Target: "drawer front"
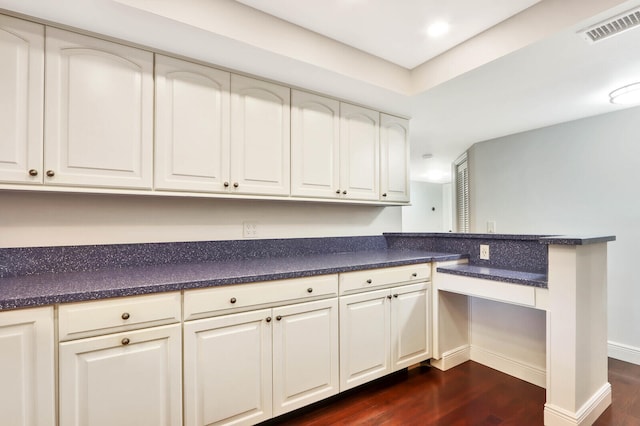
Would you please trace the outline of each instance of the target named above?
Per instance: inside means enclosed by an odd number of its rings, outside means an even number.
[[[370,288],[378,288],[391,286],[401,283],[418,282],[430,280],[431,270],[431,264],[419,264],[375,269],[360,271],[349,272],[340,274],[339,287],[340,295],[345,294],[364,291]]]
[[[211,288],[185,291],[184,298],[184,319],[188,320],[202,318],[224,314],[235,311],[245,310],[250,307],[287,304],[300,301],[313,300],[337,296],[338,286],[338,276],[334,274],[314,277],[302,278],[223,286]]]
[[[179,292],[174,292],[154,295],[137,296],[96,301],[65,304],[59,305],[59,340],[63,341],[143,328],[180,322],[181,318],[181,296]]]

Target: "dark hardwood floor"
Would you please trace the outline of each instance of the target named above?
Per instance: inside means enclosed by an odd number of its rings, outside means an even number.
[[[328,400],[268,422],[265,425],[434,425],[459,426],[467,425],[482,426],[507,425],[522,426],[543,424],[544,389],[470,361],[445,372],[426,367],[412,369],[344,393]],[[615,426],[640,425],[640,366],[609,358],[609,379],[613,389],[613,403],[598,420],[595,424],[599,426]]]

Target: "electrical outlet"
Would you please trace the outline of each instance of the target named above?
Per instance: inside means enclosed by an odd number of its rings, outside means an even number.
[[[255,222],[243,222],[243,237],[246,238],[258,238],[259,234],[259,228],[257,223]]]
[[[490,258],[490,252],[489,245],[480,245],[480,259],[483,260],[489,260]]]

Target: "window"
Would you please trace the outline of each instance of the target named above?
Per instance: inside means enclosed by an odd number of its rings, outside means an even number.
[[[466,233],[470,231],[469,208],[469,180],[467,154],[465,153],[454,162],[455,196],[455,207],[456,231]]]

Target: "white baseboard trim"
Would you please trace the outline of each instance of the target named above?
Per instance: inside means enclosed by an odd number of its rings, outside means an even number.
[[[512,376],[546,389],[546,370],[542,368],[525,363],[519,360],[507,357],[501,354],[490,351],[484,348],[472,345],[470,350],[471,360],[479,363]]]
[[[631,363],[635,364],[640,365],[640,348],[627,345],[620,343],[609,341],[608,344],[608,356],[612,358]]]
[[[459,347],[452,350],[447,351],[443,353],[441,359],[432,359],[430,364],[440,370],[445,371],[463,363],[470,360],[470,345],[464,345]]]
[[[611,387],[609,383],[606,383],[575,413],[570,412],[565,409],[556,406],[550,403],[545,404],[544,411],[544,422],[545,426],[571,426],[592,425],[611,403]]]

